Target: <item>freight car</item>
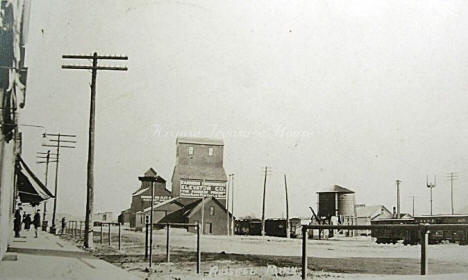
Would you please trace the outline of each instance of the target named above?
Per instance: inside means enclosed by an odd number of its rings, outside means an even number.
[[[403,219],[382,219],[371,221],[371,224],[375,225],[380,224],[422,224],[420,223],[429,224],[468,224],[468,215],[434,215],[430,216],[418,216],[413,218]],[[371,231],[371,236],[376,238],[377,243],[395,243],[402,240],[405,245],[409,244],[411,245],[418,244],[420,239],[419,232],[414,230],[396,229],[375,229]],[[428,242],[431,244],[436,244],[445,241],[453,243],[458,243],[462,245],[468,245],[468,228],[464,230],[434,230],[429,232],[429,238]]]
[[[376,238],[376,243],[381,244],[381,243],[386,244],[390,243],[394,244],[403,239],[403,244],[417,244],[418,240],[417,232],[409,230],[393,228],[389,228],[387,229],[371,229],[371,236]],[[371,221],[371,225],[378,225],[383,224],[387,225],[408,224],[415,224],[415,218],[406,218],[404,219],[380,219]]]
[[[262,221],[259,219],[245,219],[241,220],[235,220],[235,235],[261,235],[262,225]],[[286,219],[265,219],[265,232],[266,236],[286,237]],[[301,231],[301,219],[296,218],[292,218],[290,221],[290,238],[296,238]]]

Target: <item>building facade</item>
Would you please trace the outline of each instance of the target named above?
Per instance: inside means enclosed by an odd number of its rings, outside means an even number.
[[[172,181],[172,196],[192,200],[200,199],[204,197],[214,197],[225,206],[226,204],[226,192],[227,178],[223,164],[224,142],[221,140],[202,138],[195,138],[179,137],[176,141],[176,164],[173,172]]]
[[[16,159],[21,151],[21,140],[18,128],[18,110],[24,107],[25,103],[27,68],[25,65],[25,49],[29,20],[29,14],[31,1],[23,0],[1,0],[0,13],[0,96],[2,110],[0,116],[1,129],[0,146],[0,261],[6,251],[10,234],[13,229],[12,225],[13,221],[12,217],[15,209],[16,191],[14,184]]]
[[[143,211],[151,206],[151,202],[152,200],[151,195],[152,191],[150,182],[141,182],[140,186],[132,195],[131,205],[129,209],[124,210],[119,217],[119,222],[124,223],[129,223],[130,227],[136,227],[136,214]],[[155,177],[157,181],[153,183],[154,198],[153,201],[155,205],[159,203],[163,202],[172,198],[172,194],[166,187],[166,180],[157,174],[157,173],[153,168],[149,168],[144,174],[144,176],[149,177]]]

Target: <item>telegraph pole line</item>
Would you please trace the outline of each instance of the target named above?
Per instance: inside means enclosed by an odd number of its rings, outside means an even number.
[[[50,161],[50,156],[52,155],[56,155],[50,153],[50,150],[46,151],[48,152],[38,152],[38,155],[36,156],[40,161],[36,162],[39,164],[45,163],[46,167],[45,168],[45,181],[44,181],[46,188],[48,185],[48,175],[49,163],[52,162],[57,162],[57,158],[53,158],[53,161]],[[47,205],[47,200],[44,201],[43,210],[43,221],[47,220],[46,219]],[[44,160],[45,158],[45,162]]]
[[[264,236],[265,236],[265,205],[266,189],[267,175],[270,170],[269,167],[265,166],[264,169],[264,179],[263,192],[263,196],[262,213],[262,226],[261,235]]]
[[[98,55],[95,51],[92,55],[63,55],[62,59],[79,59],[92,60],[92,66],[84,65],[79,66],[75,65],[62,65],[62,69],[87,70],[91,70],[91,88],[90,109],[89,128],[88,151],[87,176],[87,194],[85,218],[85,227],[84,246],[87,248],[93,248],[93,240],[92,236],[93,230],[93,225],[92,218],[94,203],[94,153],[95,131],[95,108],[97,70],[122,71],[128,71],[127,67],[103,66],[98,66],[98,60],[128,60],[128,56],[108,56]]]
[[[58,179],[58,175],[60,155],[60,148],[75,148],[75,146],[66,145],[62,145],[62,143],[76,143],[76,140],[67,140],[65,139],[75,138],[77,135],[60,134],[62,133],[53,134],[45,133],[46,136],[54,137],[54,139],[49,139],[49,141],[53,143],[41,145],[47,147],[52,147],[56,148],[56,159],[55,180],[54,205],[53,209],[52,224],[50,228],[50,232],[54,234],[56,233],[56,222],[55,224],[56,216],[57,199]]]
[[[448,177],[450,181],[451,195],[451,213],[453,216],[454,212],[454,201],[453,184],[454,180],[456,180],[458,178],[456,173],[454,172],[450,172]]]

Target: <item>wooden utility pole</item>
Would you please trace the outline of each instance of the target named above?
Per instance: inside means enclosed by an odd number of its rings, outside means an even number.
[[[202,236],[205,232],[205,223],[204,219],[205,205],[205,187],[204,189],[205,183],[205,179],[203,179],[201,183],[202,185],[202,199],[201,203],[202,207],[201,211],[201,215],[202,233],[201,232]]]
[[[228,180],[228,181],[226,185],[226,210],[227,215],[226,218],[226,222],[227,236],[231,235],[230,234],[230,226],[229,203],[230,198],[229,194],[230,190],[230,182],[231,176],[229,173]]]
[[[56,158],[52,158],[55,160],[51,161],[50,160],[50,155],[51,157],[50,150],[46,151],[48,152],[38,152],[37,158],[40,160],[36,163],[40,164],[45,163],[46,167],[45,168],[45,179],[44,183],[47,188],[48,182],[48,175],[49,163],[52,162],[57,162]],[[47,204],[47,200],[44,201],[43,210],[43,222],[46,221]]]
[[[267,166],[265,166],[264,171],[264,178],[263,195],[262,213],[262,224],[261,235],[264,236],[265,236],[266,232],[265,231],[265,205],[266,189],[267,175],[269,170]]]
[[[56,217],[57,198],[58,182],[58,175],[60,155],[60,148],[75,148],[75,146],[63,145],[60,144],[63,143],[76,143],[76,141],[74,140],[65,140],[65,139],[75,138],[76,136],[77,135],[60,134],[62,133],[52,134],[47,133],[44,135],[48,136],[55,137],[55,139],[50,139],[48,140],[57,144],[45,144],[41,146],[50,147],[55,147],[56,149],[56,160],[55,179],[54,204],[53,211],[52,224],[50,228],[50,233],[56,234],[56,221],[55,223]]]
[[[149,265],[148,270],[150,270],[151,272],[152,262],[152,258],[153,238],[153,233],[152,235],[153,227],[153,217],[154,197],[154,184],[158,179],[158,175],[153,175],[155,176],[145,176],[139,177],[139,180],[143,182],[150,182],[151,188],[151,204],[150,211],[149,238]],[[146,247],[145,249],[145,257],[146,255]],[[90,238],[92,239],[92,234]]]
[[[63,55],[62,59],[81,59],[92,60],[92,66],[62,65],[62,69],[91,70],[92,75],[91,78],[91,88],[90,109],[89,128],[88,151],[87,176],[87,196],[85,218],[85,229],[84,246],[87,248],[93,248],[93,243],[92,233],[93,231],[93,223],[92,219],[94,202],[94,153],[95,131],[95,108],[97,70],[123,71],[127,71],[127,67],[98,66],[98,60],[128,60],[128,56],[106,56],[98,55],[95,51],[93,55]]]
[[[286,174],[284,174],[285,191],[286,209],[286,237],[289,238],[290,238],[290,228],[289,215],[289,211],[288,196],[287,183]]]
[[[401,180],[396,180],[397,192],[397,219],[401,218],[400,217],[400,186]]]
[[[451,192],[451,214],[454,215],[454,199],[453,184],[454,180],[458,179],[457,178],[457,174],[454,172],[450,172],[449,175],[450,184]]]
[[[234,222],[235,224],[234,215],[234,174],[231,174],[231,209],[230,223],[231,229],[231,234],[234,235]]]

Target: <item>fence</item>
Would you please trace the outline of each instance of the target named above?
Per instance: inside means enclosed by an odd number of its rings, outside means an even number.
[[[155,225],[161,229],[166,228],[166,262],[170,262],[170,228],[187,228],[192,227],[196,228],[197,235],[196,242],[196,268],[197,274],[200,274],[201,261],[200,238],[200,224],[196,223],[168,223],[161,225]],[[101,222],[94,222],[94,226],[100,227],[100,234],[99,243],[104,244],[105,229],[107,226],[107,244],[111,247],[111,226],[118,226],[118,249],[121,250],[121,240],[122,236],[121,231],[121,223]],[[70,235],[75,238],[77,237],[82,238],[84,231],[84,221],[68,221],[68,224],[64,230],[64,233]],[[152,263],[152,252],[149,240],[150,237],[149,234],[150,233],[149,228],[150,225],[148,221],[146,224],[145,249],[145,260],[149,258],[149,262]]]
[[[104,238],[103,239],[104,233],[104,227],[105,225],[108,229],[107,236],[108,245],[111,246],[111,227],[113,226],[117,226],[118,228],[118,250],[121,250],[121,224],[119,223],[105,222],[94,222],[94,225],[100,227],[100,243],[103,244]],[[78,237],[78,238],[82,238],[84,233],[84,226],[85,222],[83,221],[68,221],[66,226],[65,229],[62,229],[64,234],[68,234],[75,238]]]
[[[170,262],[170,231],[171,227],[186,228],[191,227],[195,227],[197,231],[197,237],[196,242],[197,246],[196,255],[196,270],[198,275],[200,272],[201,260],[200,239],[200,224],[198,223],[191,224],[187,223],[167,223],[165,224],[166,230],[166,262]]]
[[[386,224],[388,225],[382,224],[378,225],[306,225],[302,226],[302,279],[307,279],[307,245],[308,229],[317,229],[322,230],[326,229],[331,230],[338,230],[342,229],[355,230],[388,229],[416,230],[420,232],[421,255],[420,268],[420,275],[426,275],[428,271],[428,258],[427,251],[429,235],[428,235],[430,230],[468,230],[468,224]]]

